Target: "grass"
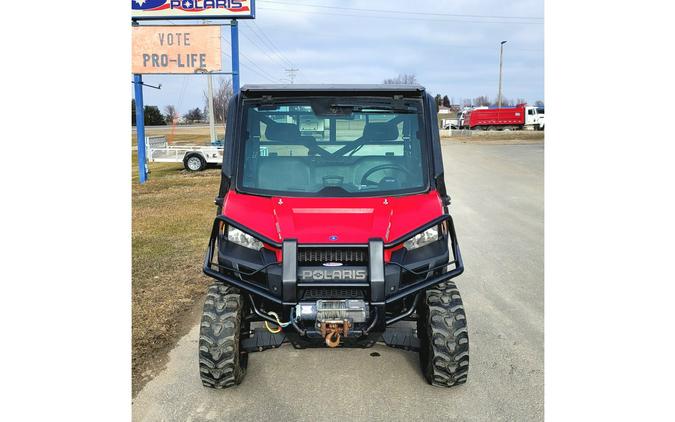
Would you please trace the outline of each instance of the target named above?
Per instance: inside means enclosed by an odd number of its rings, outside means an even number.
[[[538,142],[544,140],[545,135],[545,131],[526,131],[520,130],[518,131],[472,131],[470,136],[461,136],[456,134],[450,137],[442,136],[442,140],[454,141],[466,143],[483,143],[487,144],[492,143],[523,143]]]
[[[136,156],[133,152],[132,184],[132,383],[134,394],[161,368],[166,353],[187,330],[185,323],[187,317],[199,302],[210,280],[202,274],[201,267],[215,210],[213,200],[217,193],[220,172],[216,168],[197,173],[187,173],[181,164],[151,163],[149,179],[145,185],[139,185]]]

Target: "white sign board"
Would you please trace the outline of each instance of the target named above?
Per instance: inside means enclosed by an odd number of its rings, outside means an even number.
[[[137,74],[169,73],[176,74],[194,73],[198,71],[221,71],[221,28],[217,26],[154,26],[138,26],[132,28],[132,73]]]

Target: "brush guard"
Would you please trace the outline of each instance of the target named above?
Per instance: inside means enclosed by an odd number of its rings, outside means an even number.
[[[276,324],[276,319],[255,307],[253,296],[288,310],[300,303],[297,296],[298,288],[309,287],[319,288],[346,287],[367,289],[369,299],[369,305],[373,311],[372,322],[367,329],[362,330],[362,335],[367,335],[369,331],[383,332],[386,327],[411,316],[415,310],[415,306],[410,306],[398,315],[387,318],[385,311],[386,306],[410,297],[414,297],[414,304],[418,302],[420,294],[428,288],[458,276],[465,271],[452,217],[447,214],[439,217],[410,233],[386,244],[380,239],[371,239],[368,243],[368,282],[362,282],[331,280],[304,282],[298,280],[297,257],[297,241],[292,239],[276,242],[249,229],[224,216],[220,215],[215,218],[204,262],[203,273],[221,282],[235,287],[248,294],[255,315],[263,320]],[[447,221],[447,233],[452,252],[453,261],[420,272],[411,267],[392,262],[386,264],[401,267],[402,272],[408,272],[415,275],[426,274],[429,275],[388,294],[385,290],[385,263],[383,257],[384,249],[397,246],[416,235]],[[222,227],[232,226],[267,244],[282,250],[283,262],[268,263],[248,272],[222,265],[214,262]],[[281,286],[276,292],[258,284],[251,283],[223,272],[228,271],[236,275],[247,277],[265,271],[272,266],[281,266]],[[304,335],[305,331],[294,322],[290,311],[292,326],[296,334]],[[437,270],[444,270],[439,274],[433,274]],[[326,333],[331,328],[327,326]],[[446,269],[453,265],[453,269]]]

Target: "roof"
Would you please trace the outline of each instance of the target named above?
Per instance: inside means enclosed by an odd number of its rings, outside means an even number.
[[[425,88],[420,85],[371,84],[259,84],[248,84],[241,88],[242,92],[251,94],[267,92],[340,92],[348,91],[351,93],[372,93],[376,92],[383,93],[390,93],[394,92],[405,93],[420,93],[425,91]]]

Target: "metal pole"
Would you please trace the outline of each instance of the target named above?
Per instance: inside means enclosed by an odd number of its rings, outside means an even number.
[[[208,79],[208,90],[209,112],[210,129],[211,141],[212,144],[217,141],[216,137],[216,133],[214,113],[213,85],[212,74],[208,73],[207,75]]]
[[[502,78],[503,56],[503,48],[504,44],[508,41],[502,41],[500,45],[500,54],[499,75],[499,79],[498,100],[498,107],[501,108],[502,104]]]
[[[290,69],[285,69],[285,70],[287,73],[291,84],[295,83],[294,82],[295,77],[295,73],[299,71],[299,69],[292,68]]]
[[[140,184],[144,184],[147,180],[145,140],[144,114],[143,93],[143,88],[142,75],[136,73],[134,76],[135,97],[136,115],[137,141],[137,153]]]
[[[233,92],[236,96],[240,88],[239,54],[238,29],[238,23],[236,19],[231,20],[231,44],[232,52],[231,56],[232,60],[232,71],[233,75],[232,78]]]

